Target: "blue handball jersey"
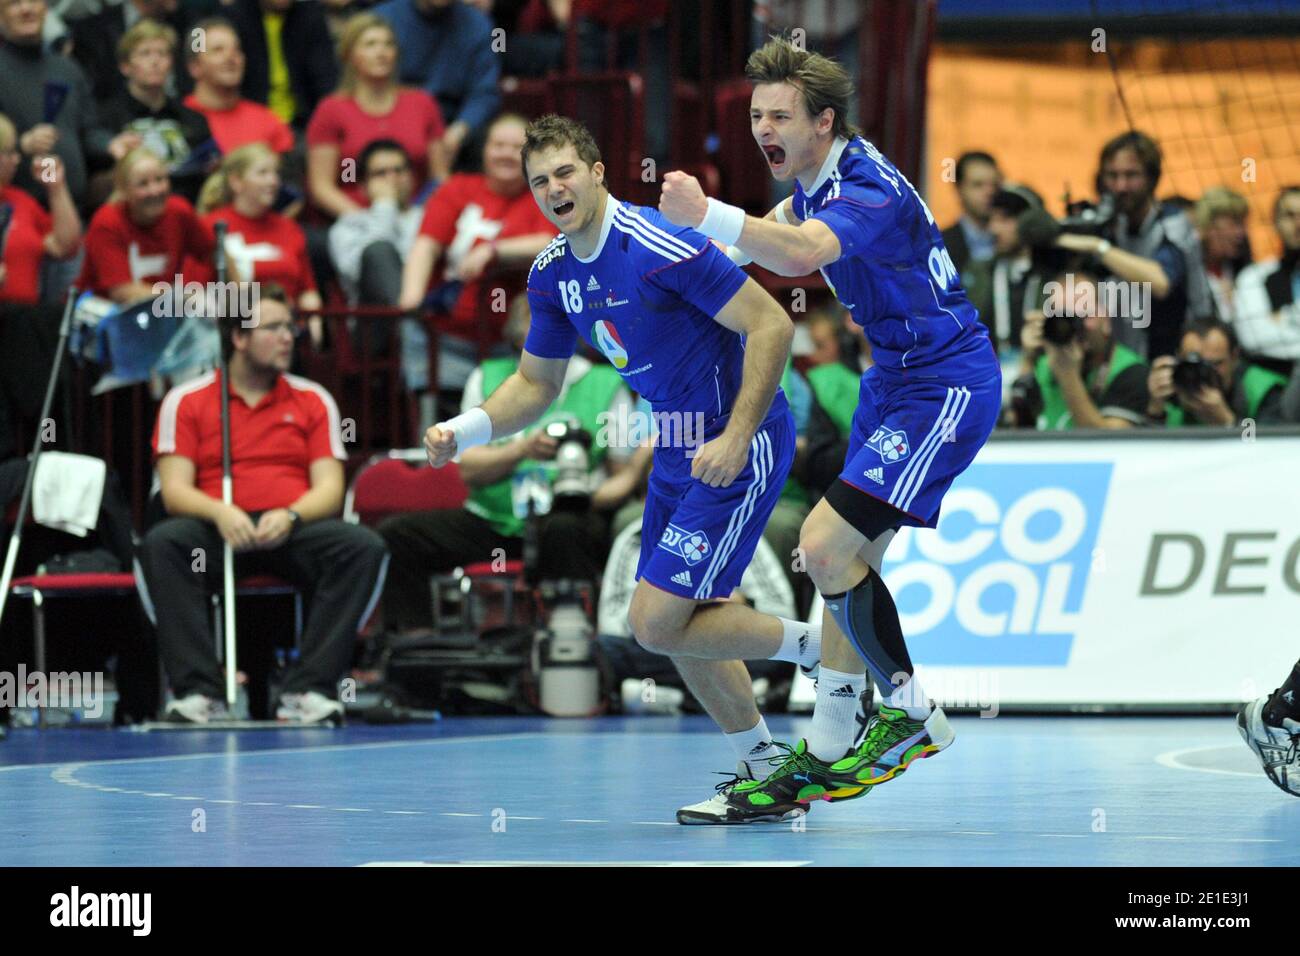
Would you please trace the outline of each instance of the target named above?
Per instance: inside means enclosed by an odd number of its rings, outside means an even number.
[[[873,360],[884,372],[940,378],[955,383],[984,381],[996,367],[986,330],[964,291],[931,212],[909,181],[869,142],[859,137],[836,140],[811,190],[805,192],[797,182],[792,206],[799,219],[819,219],[835,234],[841,246],[842,257],[820,270],[829,286],[871,342]]]
[[[679,414],[703,425],[703,439],[712,438],[724,429],[742,381],[744,337],[713,320],[746,281],[747,275],[701,233],[669,223],[656,209],[621,202],[609,196],[597,248],[589,259],[580,259],[561,233],[535,259],[526,284],[532,319],[524,349],[540,358],[568,358],[573,354],[579,334],[607,358],[633,391],[648,399],[655,414]],[[690,469],[685,455],[658,456],[656,461],[677,477]],[[779,388],[764,422],[786,413],[788,404]]]

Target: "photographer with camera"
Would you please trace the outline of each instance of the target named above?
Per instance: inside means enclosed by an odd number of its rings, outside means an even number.
[[[538,517],[536,565],[545,569],[547,578],[592,581],[600,579],[608,550],[608,522],[603,512],[616,508],[636,490],[635,476],[622,474],[634,448],[592,439],[602,435],[602,421],[628,421],[632,411],[631,396],[615,369],[576,355],[569,363],[563,387],[549,409],[529,432],[464,451],[459,461],[460,475],[471,490],[465,507],[401,515],[384,521],[378,528],[392,554],[383,603],[385,626],[403,636],[415,637],[432,631],[429,577],[469,563],[491,560],[498,548],[512,559],[524,556],[526,527],[516,503],[551,498],[550,511]],[[470,374],[464,394],[464,409],[475,408],[514,372],[531,324],[527,297],[521,294],[512,301],[504,331],[515,355],[485,360]],[[593,492],[593,477],[603,477]]]
[[[1060,273],[1044,286],[1047,299],[1040,314],[1027,319],[1021,335],[1027,363],[1032,360],[1032,372],[1013,385],[1013,393],[1020,393],[1026,406],[1034,409],[1039,430],[1061,430],[1077,428],[1126,428],[1146,424],[1148,368],[1138,354],[1115,339],[1112,318],[1104,307],[1104,294],[1097,276],[1078,270]],[[1021,416],[1018,423],[1023,428],[1029,423]]]
[[[1161,174],[1162,157],[1158,145],[1142,132],[1131,131],[1112,138],[1102,149],[1098,184],[1103,197],[1097,207],[1058,223],[1043,215],[1033,243],[1052,242],[1059,248],[1088,255],[1114,279],[1142,284],[1140,294],[1127,293],[1125,314],[1112,316],[1117,340],[1143,358],[1175,353],[1183,324],[1190,319],[1213,314],[1213,305],[1193,224],[1176,205],[1156,203],[1154,193]],[[1145,306],[1147,287],[1150,291],[1149,309]]]
[[[1167,426],[1200,425],[1233,426],[1248,418],[1260,425],[1283,422],[1282,402],[1287,380],[1281,375],[1243,360],[1236,334],[1231,326],[1216,319],[1203,319],[1192,322],[1184,332],[1177,357],[1161,356],[1153,362],[1148,378],[1149,400],[1147,415],[1153,421]]]

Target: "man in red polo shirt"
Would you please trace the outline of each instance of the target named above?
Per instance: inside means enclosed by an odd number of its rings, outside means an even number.
[[[161,655],[175,698],[167,707],[167,720],[202,723],[226,717],[222,670],[216,658],[207,612],[209,593],[220,587],[222,541],[234,548],[236,575],[270,573],[287,579],[312,594],[298,658],[287,672],[276,717],[298,723],[341,722],[343,708],[337,698],[337,684],[349,669],[356,635],[378,599],[389,560],[385,545],[375,531],[338,520],[344,493],[343,448],[338,410],[332,397],[319,384],[288,374],[293,344],[293,318],[282,289],[263,285],[248,329],[236,318],[220,320],[229,369],[233,505],[221,501],[222,464],[219,379],[215,371],[171,390],[161,404],[152,444],[168,518],[151,528],[141,545],[142,596],[154,612]]]

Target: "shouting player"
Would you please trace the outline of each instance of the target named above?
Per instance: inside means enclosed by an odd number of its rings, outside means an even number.
[[[892,596],[879,573],[884,552],[898,527],[936,527],[943,495],[985,442],[998,417],[1001,389],[1000,368],[984,327],[966,296],[931,212],[906,178],[844,119],[853,84],[838,63],[775,38],[750,56],[745,72],[753,85],[750,128],[774,178],[795,183],[794,194],[760,220],[704,195],[696,179],[674,171],[664,178],[659,210],[672,223],[689,226],[729,246],[735,262],[753,261],[781,275],[796,276],[818,271],[870,340],[874,365],[863,376],[844,470],[802,525],[801,542],[808,571],[825,602],[820,675],[811,732],[765,780],[738,784],[728,796],[732,815],[771,815],[815,799],[850,799],[902,773],[913,759],[938,753],[954,740],[950,724],[918,684]],[[883,702],[860,747],[853,748],[855,701],[865,684],[864,660]]]
[[[738,780],[748,780],[781,761],[755,704],[744,660],[767,658],[795,662],[810,670],[818,661],[820,630],[723,600],[737,588],[786,479],[796,447],[793,418],[779,384],[794,331],[780,305],[700,233],[668,224],[657,211],[618,201],[607,190],[599,151],[588,130],[576,121],[551,115],[535,121],[527,129],[522,155],[527,181],[542,212],[561,232],[534,260],[527,285],[532,321],[518,369],[477,408],[428,429],[424,443],[435,468],[465,449],[517,431],[538,419],[558,395],[579,334],[607,357],[633,390],[649,399],[660,424],[643,521],[637,586],[628,615],[636,638],[644,647],[672,657],[689,688],[725,732],[739,759]],[[788,819],[807,810],[793,805],[775,812],[735,814],[727,808],[725,786],[718,796],[678,812],[682,824]]]

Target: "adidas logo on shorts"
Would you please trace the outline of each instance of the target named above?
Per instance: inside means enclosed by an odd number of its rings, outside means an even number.
[[[690,575],[689,571],[685,570],[671,577],[673,582],[683,586],[690,587],[694,585]]]
[[[883,467],[875,467],[864,472],[864,475],[877,483],[882,485],[884,484],[883,475]]]

